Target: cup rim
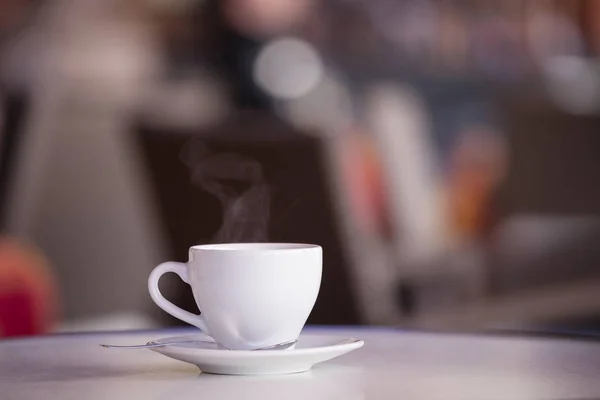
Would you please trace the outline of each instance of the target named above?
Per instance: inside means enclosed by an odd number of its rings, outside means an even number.
[[[190,251],[217,251],[224,252],[222,251],[237,252],[279,252],[302,251],[313,249],[321,249],[321,246],[313,244],[299,243],[287,243],[258,242],[254,243],[231,243],[211,244],[197,245],[190,247]]]

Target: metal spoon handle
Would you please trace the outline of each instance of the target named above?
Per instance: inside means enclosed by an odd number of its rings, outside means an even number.
[[[118,345],[104,344],[100,344],[101,347],[107,348],[130,349],[139,349],[161,347],[168,346],[177,344],[196,343],[215,343],[211,341],[195,340],[189,340],[187,341],[160,342],[150,342],[146,344],[134,345]]]
[[[298,339],[283,342],[275,345],[263,347],[261,348],[251,350],[253,351],[274,350],[284,350],[289,348],[296,344],[298,341]]]
[[[140,349],[160,347],[175,345],[179,344],[194,343],[205,343],[214,344],[214,341],[196,340],[188,340],[186,341],[158,342],[150,342],[146,344],[136,345],[122,345],[100,344],[100,346],[105,348],[120,349]],[[289,348],[295,344],[298,340],[297,339],[274,345],[251,350],[251,351],[274,350],[283,350]]]

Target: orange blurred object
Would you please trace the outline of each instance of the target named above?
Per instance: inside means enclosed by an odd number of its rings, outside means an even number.
[[[478,236],[484,233],[490,222],[490,206],[492,197],[498,185],[504,177],[507,163],[507,156],[505,146],[500,135],[495,134],[486,128],[479,127],[466,131],[458,144],[452,151],[448,185],[448,195],[451,220],[451,225],[461,234],[468,237]]]
[[[365,230],[386,234],[389,228],[386,224],[387,212],[381,167],[377,152],[371,140],[365,135],[358,131],[353,133],[347,133],[343,159],[343,168],[346,180],[349,186],[351,206],[356,217]]]
[[[32,248],[16,240],[4,237],[0,239],[0,337],[33,335],[47,333],[52,329],[58,314],[58,292],[49,266],[40,253]]]

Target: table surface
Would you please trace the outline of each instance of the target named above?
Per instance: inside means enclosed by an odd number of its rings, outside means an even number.
[[[97,343],[140,343],[157,338],[194,332],[190,330],[166,330],[145,332],[60,335],[18,340],[0,341],[0,398],[7,400],[20,399],[109,399],[113,400],[126,399],[242,399],[246,400],[291,399],[319,400],[324,399],[445,399],[569,399],[600,398],[600,341],[553,338],[492,336],[409,332],[399,330],[310,328],[309,333],[341,335],[365,339],[363,348],[334,360],[318,365],[311,371],[301,374],[265,377],[241,377],[201,374],[195,366],[170,359],[148,350],[112,350],[100,348]]]

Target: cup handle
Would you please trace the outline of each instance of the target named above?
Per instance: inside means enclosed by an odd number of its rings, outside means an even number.
[[[166,273],[172,272],[178,275],[185,283],[190,284],[189,280],[187,264],[176,262],[166,262],[157,266],[151,273],[148,280],[148,289],[151,297],[154,302],[167,313],[202,330],[205,334],[210,335],[209,331],[202,315],[193,314],[178,307],[164,297],[160,291],[158,285],[160,278]]]

